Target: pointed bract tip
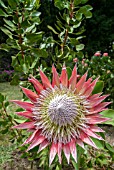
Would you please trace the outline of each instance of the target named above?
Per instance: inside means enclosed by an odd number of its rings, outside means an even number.
[[[16,127],[17,125],[13,126],[12,125],[11,129],[16,129]]]
[[[11,102],[15,103],[19,100],[9,100],[9,102]]]
[[[33,78],[34,80],[34,77],[31,73],[28,78],[28,79]]]
[[[52,72],[54,68],[54,71],[56,69],[54,64],[52,64]]]
[[[64,61],[62,68],[62,70],[67,68],[66,67],[66,66]]]
[[[55,67],[54,63],[53,62],[52,67]]]

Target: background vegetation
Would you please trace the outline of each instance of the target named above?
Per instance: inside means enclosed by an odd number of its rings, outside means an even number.
[[[114,48],[114,29],[113,31],[114,23],[114,5],[113,0],[94,0],[90,1],[86,0],[14,0],[0,0],[0,30],[1,28],[0,37],[0,82],[2,82],[0,88],[0,107],[0,128],[1,138],[8,139],[10,143],[6,149],[3,142],[0,149],[3,154],[1,158],[0,163],[4,163],[9,158],[5,156],[5,152],[10,153],[22,142],[27,135],[24,131],[11,130],[11,126],[27,120],[14,116],[14,111],[20,111],[20,109],[9,103],[9,99],[19,99],[21,98],[26,99],[19,90],[18,85],[21,85],[32,89],[31,85],[26,81],[31,73],[34,77],[39,78],[38,67],[40,67],[48,76],[51,80],[51,67],[53,63],[56,65],[58,71],[60,71],[63,64],[65,62],[67,66],[68,75],[70,76],[71,70],[76,62],[80,76],[88,70],[88,77],[92,76],[94,79],[100,75],[100,81],[97,85],[97,92],[101,92],[102,88],[105,94],[110,94],[107,100],[113,102],[110,106],[110,114],[107,112],[103,113],[105,117],[109,116],[113,119],[109,122],[108,121],[109,126],[114,126],[114,110],[113,112],[114,104],[114,56],[113,52]],[[86,152],[78,148],[80,160],[78,166],[72,161],[73,167],[69,168],[64,160],[64,166],[65,170],[68,168],[72,169],[74,166],[76,170],[79,168],[92,169],[90,170],[101,168],[113,169],[114,153],[114,149],[107,141],[101,142],[96,141],[96,145],[101,149],[98,152],[88,147]],[[24,157],[31,162],[31,168],[33,165],[34,160],[37,168],[38,166],[47,170],[48,164],[47,151],[41,152],[41,154],[36,154],[37,148],[35,150],[29,153],[24,153],[22,157]],[[59,166],[56,159],[50,170],[53,169],[59,170]],[[21,147],[21,152],[25,151],[26,147]],[[99,55],[94,54],[98,51],[100,51]],[[83,167],[81,166],[83,161]]]

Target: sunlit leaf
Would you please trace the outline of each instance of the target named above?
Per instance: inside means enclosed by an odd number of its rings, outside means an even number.
[[[93,141],[99,149],[104,149],[103,141],[93,138],[92,139]]]
[[[114,110],[110,109],[107,110],[103,111],[101,113],[99,113],[105,117],[112,118],[114,119]]]
[[[78,44],[80,45],[76,45],[76,50],[79,51],[83,50],[84,48],[84,44]]]
[[[7,7],[2,0],[0,0],[0,4],[3,8],[7,9]]]
[[[41,12],[40,12],[35,11],[31,13],[30,16],[35,17],[33,16],[38,17],[41,15]]]
[[[114,110],[110,109],[103,111],[99,114],[103,115],[103,117],[107,117],[111,119],[111,120],[105,122],[102,124],[108,124],[114,126]]]
[[[22,123],[26,122],[27,119],[13,119],[18,123]]]
[[[12,34],[8,29],[2,27],[1,30],[12,39],[13,39]]]
[[[8,17],[8,16],[1,8],[0,11],[0,16]]]
[[[11,20],[4,19],[5,23],[11,27],[14,28],[16,26],[12,23],[14,22],[9,21]]]
[[[54,30],[56,29],[54,29],[50,26],[48,25],[47,27],[51,30],[56,34],[60,34]]]
[[[99,81],[95,84],[97,85],[95,86],[93,91],[92,94],[94,94],[102,92],[102,91],[104,87],[104,82],[103,81]]]
[[[82,13],[78,12],[77,14],[76,12],[76,18],[79,22],[82,18]]]

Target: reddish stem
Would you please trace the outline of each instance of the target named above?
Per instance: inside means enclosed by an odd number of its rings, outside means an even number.
[[[23,43],[22,35],[20,33],[18,37],[19,37],[18,43],[19,43],[21,47],[21,52],[23,60],[24,58],[24,52],[22,48],[22,41]],[[18,29],[22,28],[21,27],[21,23],[20,25],[19,20],[18,11],[16,11],[16,15],[18,19]],[[24,19],[23,13],[22,12],[22,22]]]
[[[63,55],[64,47],[65,45],[67,40],[68,34],[68,29],[66,29],[64,39],[64,41],[61,45],[61,51]],[[73,17],[74,4],[74,0],[71,0],[70,7],[70,13],[69,14],[71,20]],[[69,25],[69,24],[68,23],[68,25]]]

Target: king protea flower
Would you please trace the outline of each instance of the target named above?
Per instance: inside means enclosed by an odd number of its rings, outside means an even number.
[[[30,144],[27,151],[28,151],[36,146],[40,146],[38,152],[39,152],[48,146],[50,147],[49,160],[49,164],[51,164],[57,153],[60,164],[62,160],[61,154],[63,149],[63,151],[69,164],[70,158],[70,153],[76,162],[77,158],[76,144],[77,144],[84,148],[84,143],[91,145],[93,147],[98,148],[92,140],[91,137],[95,138],[99,140],[103,140],[101,136],[100,136],[95,132],[103,132],[103,130],[99,127],[95,125],[108,120],[108,118],[104,118],[98,113],[106,109],[106,106],[111,102],[102,102],[108,95],[101,96],[101,93],[95,94],[92,95],[92,92],[98,80],[98,78],[93,81],[90,77],[86,82],[87,72],[82,76],[78,82],[77,80],[77,76],[78,78],[76,66],[74,68],[71,76],[69,80],[68,79],[67,71],[65,65],[63,66],[62,71],[60,77],[58,74],[53,64],[52,68],[53,78],[51,83],[45,74],[40,70],[39,71],[42,82],[42,84],[32,76],[28,80],[33,84],[36,91],[35,93],[28,89],[22,87],[24,94],[29,98],[31,102],[29,102],[14,100],[12,101],[27,111],[17,112],[18,115],[25,117],[29,119],[29,121],[20,124],[14,127],[20,129],[27,129],[33,133],[23,144]]]

